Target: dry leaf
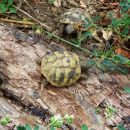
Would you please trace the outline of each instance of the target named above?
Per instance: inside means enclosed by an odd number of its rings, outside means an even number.
[[[48,90],[48,93],[51,95],[55,96],[58,95],[54,92],[50,90]]]
[[[49,109],[49,108],[40,98],[36,100],[44,109]]]
[[[36,4],[40,3],[40,0],[34,0],[32,1]]]
[[[102,28],[101,32],[104,34],[102,34],[103,38],[107,41],[111,36],[113,32],[111,32],[113,31],[109,29],[103,30]]]
[[[116,50],[115,48],[115,53],[117,54],[121,54],[128,58],[130,58],[130,52],[127,51],[121,48],[117,48]]]
[[[57,7],[60,7],[61,5],[61,0],[55,0],[53,4]]]
[[[88,7],[82,2],[84,1],[80,0],[80,7],[84,8]]]
[[[102,43],[102,41],[99,37],[97,33],[97,30],[94,30],[92,33],[92,37],[101,43]]]
[[[107,0],[100,0],[100,2],[104,2],[103,3]]]

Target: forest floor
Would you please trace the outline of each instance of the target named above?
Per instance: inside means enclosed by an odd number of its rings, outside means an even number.
[[[13,130],[14,125],[29,123],[32,125],[38,123],[45,126],[52,115],[60,114],[62,117],[66,114],[74,115],[74,121],[71,126],[65,125],[70,129],[80,129],[82,124],[86,124],[90,130],[94,129],[97,130],[121,130],[117,128],[119,124],[123,124],[126,130],[130,130],[130,68],[129,70],[130,62],[129,60],[130,56],[130,47],[129,42],[130,32],[129,30],[124,39],[116,32],[120,31],[109,30],[108,26],[111,20],[106,14],[110,11],[116,11],[118,18],[120,6],[119,1],[114,2],[107,0],[102,0],[98,1],[94,0],[54,0],[56,1],[48,0],[28,0],[18,1],[14,0],[14,7],[18,10],[14,15],[8,11],[0,15],[0,86],[0,116],[1,118],[8,115],[13,118],[11,123],[6,126],[0,125],[0,129],[5,130]],[[80,79],[74,84],[68,87],[60,88],[55,87],[49,84],[45,87],[42,81],[44,77],[41,75],[39,63],[36,62],[43,57],[50,48],[52,46],[59,46],[73,52],[77,53],[82,59],[87,60],[93,59],[88,68],[84,73],[87,75],[87,79]],[[99,29],[94,31],[96,35],[90,38],[80,39],[81,43],[80,47],[75,35],[69,35],[65,33],[65,25],[60,22],[62,13],[63,14],[71,8],[81,8],[84,10],[89,12],[91,17],[99,16],[101,19],[96,24]],[[116,64],[110,61],[102,62],[100,61],[108,54],[107,60],[113,55],[120,60],[121,66],[114,67]],[[130,29],[129,26],[130,17],[128,17],[128,26],[127,30]],[[69,41],[73,37],[76,42]],[[129,15],[130,9],[125,12]],[[96,65],[91,64],[96,60]],[[107,47],[108,42],[111,48]],[[97,52],[92,52],[96,48]],[[93,58],[93,53],[97,56]],[[120,52],[122,56],[117,56]],[[105,67],[102,65],[106,62]],[[126,63],[124,68],[124,63]]]

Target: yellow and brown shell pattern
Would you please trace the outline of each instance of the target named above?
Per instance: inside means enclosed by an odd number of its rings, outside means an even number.
[[[80,8],[72,8],[70,9],[61,16],[60,22],[66,24],[80,24],[86,19],[84,18],[88,18],[90,20],[91,19],[89,13],[86,11]]]
[[[81,68],[79,59],[78,55],[72,52],[64,51],[56,51],[50,54],[48,54],[42,59],[41,68],[42,73],[49,83],[50,83],[54,86],[60,87],[69,86],[76,82],[80,77],[81,75]]]

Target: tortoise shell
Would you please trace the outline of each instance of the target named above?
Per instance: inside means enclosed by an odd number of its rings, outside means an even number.
[[[84,10],[80,8],[73,8],[71,9],[70,9],[65,13],[61,16],[61,18],[60,22],[67,24],[81,24],[85,18],[89,18],[90,20],[90,17],[88,13],[89,12],[87,12]]]
[[[60,87],[69,86],[76,82],[79,79],[81,75],[81,67],[79,61],[80,63],[78,55],[72,52],[64,51],[56,51],[54,52],[50,53],[52,54],[47,54],[42,60],[41,67],[41,71],[42,73],[49,83],[50,83],[54,86]]]

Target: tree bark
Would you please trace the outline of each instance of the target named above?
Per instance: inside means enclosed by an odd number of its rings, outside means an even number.
[[[41,107],[45,110],[47,109],[51,113],[56,114],[58,113],[62,115],[69,114],[73,114],[75,118],[74,123],[76,127],[80,128],[81,124],[86,124],[91,127],[97,130],[105,130],[106,127],[104,123],[99,125],[100,119],[103,121],[107,121],[107,125],[112,125],[117,124],[123,120],[120,119],[124,116],[130,115],[130,104],[129,95],[122,90],[125,85],[130,85],[129,80],[130,82],[130,75],[123,75],[119,74],[113,75],[105,74],[97,75],[96,71],[92,68],[88,70],[88,79],[84,80],[80,80],[72,86],[65,88],[57,88],[50,85],[50,83],[46,88],[42,81],[44,77],[41,74],[40,70],[40,66],[37,62],[37,60],[42,58],[46,53],[47,49],[45,41],[39,41],[36,43],[26,41],[28,38],[19,42],[16,39],[17,30],[14,35],[13,29],[7,28],[9,27],[0,26],[0,70],[1,78],[3,82],[0,89],[3,95],[10,98],[14,95],[15,98],[11,99],[21,104],[27,108],[29,107],[29,103],[37,107]],[[104,119],[102,114],[99,114],[99,116],[95,115],[95,108],[101,105],[104,101],[111,105],[113,105],[117,108],[118,112],[116,114],[113,119],[105,120]],[[8,94],[11,92],[10,97]],[[100,108],[104,111],[103,107]],[[46,111],[43,112],[47,113]]]

